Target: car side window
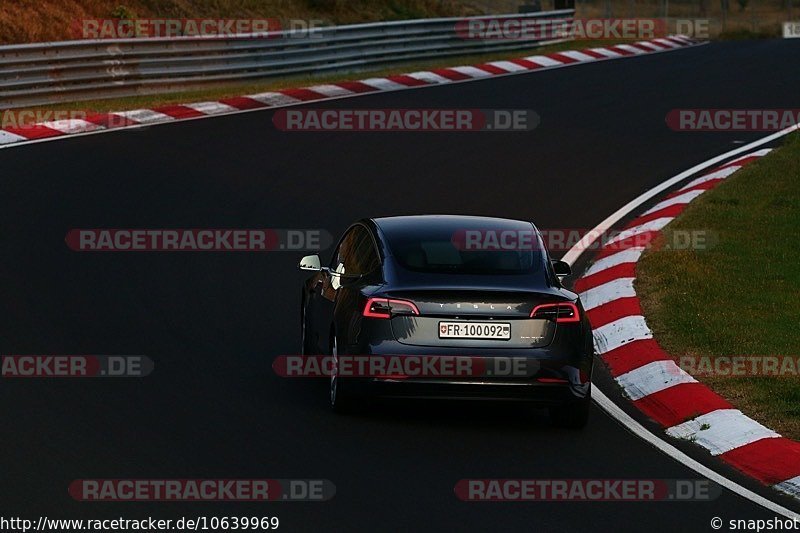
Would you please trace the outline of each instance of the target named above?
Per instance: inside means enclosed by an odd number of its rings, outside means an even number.
[[[363,226],[355,226],[348,231],[342,239],[331,261],[330,267],[335,273],[357,276],[370,273],[378,269],[380,265],[379,256],[369,232]]]
[[[357,228],[357,232],[358,236],[355,245],[355,249],[352,258],[352,265],[348,265],[356,275],[365,275],[376,271],[380,266],[380,260],[372,238],[367,230],[363,228]]]

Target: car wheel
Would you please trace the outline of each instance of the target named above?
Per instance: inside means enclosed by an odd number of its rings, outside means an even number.
[[[587,424],[589,415],[591,400],[591,396],[589,391],[584,399],[561,406],[550,408],[550,418],[553,425],[571,429],[583,429]]]
[[[332,367],[330,383],[330,404],[333,411],[342,414],[352,412],[354,403],[352,397],[349,393],[345,384],[339,375],[339,370],[338,345],[335,334],[334,335],[331,351],[332,359]]]

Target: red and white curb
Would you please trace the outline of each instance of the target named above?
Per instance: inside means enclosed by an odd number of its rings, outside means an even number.
[[[471,66],[460,66],[388,76],[281,90],[211,101],[110,113],[90,113],[85,118],[53,121],[29,126],[0,129],[0,148],[20,142],[169,122],[267,108],[274,108],[310,102],[349,97],[370,93],[408,89],[478,80],[492,77],[545,70],[594,62],[677,50],[703,43],[679,35],[626,44],[580,50],[574,50],[485,63]]]
[[[621,233],[602,247],[583,277],[575,283],[593,329],[596,352],[603,358],[612,376],[636,407],[663,427],[669,436],[690,440],[744,473],[795,497],[800,498],[800,443],[785,438],[748,417],[710,389],[697,381],[678,366],[673,358],[660,347],[647,324],[634,289],[637,262],[644,251],[644,246],[658,236],[663,228],[683,211],[689,203],[746,165],[768,153],[771,149],[761,149],[742,156],[714,169],[680,188],[627,224]]]

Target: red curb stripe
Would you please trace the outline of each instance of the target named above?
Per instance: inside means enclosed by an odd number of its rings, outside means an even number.
[[[607,59],[608,57],[602,54],[597,52],[590,49],[582,49],[584,50],[580,50],[580,52],[591,57],[598,59]]]
[[[631,277],[635,277],[635,262],[630,262],[617,265],[579,279],[574,283],[573,290],[577,292],[583,292],[590,289],[611,281],[618,278]]]
[[[379,90],[379,89],[357,81],[346,81],[342,82],[338,82],[333,85],[335,85],[355,93],[364,93],[375,92]]]
[[[680,46],[687,46],[688,43],[682,40],[677,39],[672,37],[666,37],[663,39],[665,39],[671,42]]]
[[[560,53],[551,53],[546,55],[546,57],[566,64],[580,63],[580,60],[564,55]]]
[[[86,116],[86,121],[99,125],[109,129],[134,125],[140,124],[138,122],[125,116],[111,113],[93,113]]]
[[[735,160],[720,166],[716,168],[712,171],[706,174],[713,173],[715,171],[733,166],[745,166],[759,159],[764,156],[748,156],[743,159],[739,160]]]
[[[254,99],[247,97],[235,97],[220,99],[219,102],[230,106],[240,110],[254,109],[268,107],[267,105]]]
[[[652,213],[635,218],[625,225],[625,230],[645,223],[659,218],[668,217],[676,217],[685,209],[688,203],[681,203],[668,206]]]
[[[510,59],[509,62],[519,65],[527,69],[532,70],[544,67],[542,65],[526,59]]]
[[[630,342],[606,353],[602,357],[609,367],[610,372],[613,377],[617,377],[651,362],[663,360],[673,360],[671,356],[662,349],[654,339],[645,339]]]
[[[308,101],[319,100],[327,98],[326,96],[322,94],[306,88],[292,88],[288,89],[284,89],[277,91],[280,93],[293,98],[303,101]]]
[[[629,43],[629,46],[631,46],[643,51],[652,53],[654,50],[650,48],[648,48],[640,44],[636,43]]]
[[[177,119],[190,118],[201,116],[204,116],[204,114],[194,109],[181,105],[165,105],[153,109],[153,111],[159,112]]]
[[[771,485],[777,484],[800,475],[800,443],[791,440],[783,437],[778,438],[765,438],[737,448],[725,453],[720,456],[723,460],[746,474],[759,480],[766,484]]]
[[[40,124],[29,125],[31,126],[19,127],[12,127],[4,128],[4,131],[21,136],[29,140],[46,138],[64,135],[67,135],[63,132]]]
[[[650,244],[660,233],[660,231],[648,231],[633,236],[610,244],[603,247],[595,256],[595,261],[609,256],[623,250],[635,247],[646,246]]]
[[[658,42],[654,40],[650,40],[646,42],[648,42],[663,49],[667,49],[671,50],[674,48],[662,43]],[[655,50],[649,50],[652,52]]]
[[[642,315],[642,311],[638,297],[633,297],[620,298],[592,309],[586,313],[593,328],[599,328],[605,325],[627,316]]]
[[[700,190],[709,190],[715,187],[720,183],[726,179],[724,178],[719,178],[704,182],[687,189],[678,190],[671,193],[663,199],[669,199],[691,191]]]
[[[386,77],[391,81],[404,85],[412,87],[416,86],[420,86],[431,85],[429,82],[422,80],[406,75],[394,75]]]
[[[447,68],[441,68],[439,69],[435,69],[430,72],[432,72],[453,81],[459,81],[467,79],[473,79],[472,77],[454,70]]]
[[[654,393],[633,402],[643,413],[666,428],[680,424],[692,418],[709,413],[718,409],[732,409],[731,404],[701,383],[683,383]]]
[[[488,72],[495,75],[504,74],[510,73],[505,69],[486,63],[483,64],[475,65],[475,67]]]
[[[631,56],[636,55],[635,53],[624,49],[619,48],[616,46],[611,46],[606,48],[613,51],[621,55],[626,56]]]

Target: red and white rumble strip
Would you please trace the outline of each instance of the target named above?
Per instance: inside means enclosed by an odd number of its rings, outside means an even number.
[[[168,122],[255,109],[281,107],[308,102],[386,91],[391,91],[469,81],[490,77],[542,70],[606,60],[671,51],[700,44],[697,40],[678,35],[627,44],[530,56],[522,58],[490,62],[472,66],[459,66],[374,78],[288,89],[223,99],[219,101],[201,102],[111,113],[89,113],[83,118],[50,121],[28,126],[0,128],[0,148],[19,142],[65,136],[73,134]]]
[[[720,166],[683,186],[629,223],[613,243],[608,243],[598,252],[594,262],[575,284],[575,289],[580,295],[593,329],[596,351],[604,360],[616,381],[638,409],[665,428],[668,436],[691,440],[744,473],[795,497],[800,498],[800,443],[787,439],[746,416],[725,400],[681,369],[672,357],[659,346],[647,324],[633,287],[636,265],[644,250],[643,245],[649,242],[693,200],[744,166],[768,153],[771,149],[760,149]]]

